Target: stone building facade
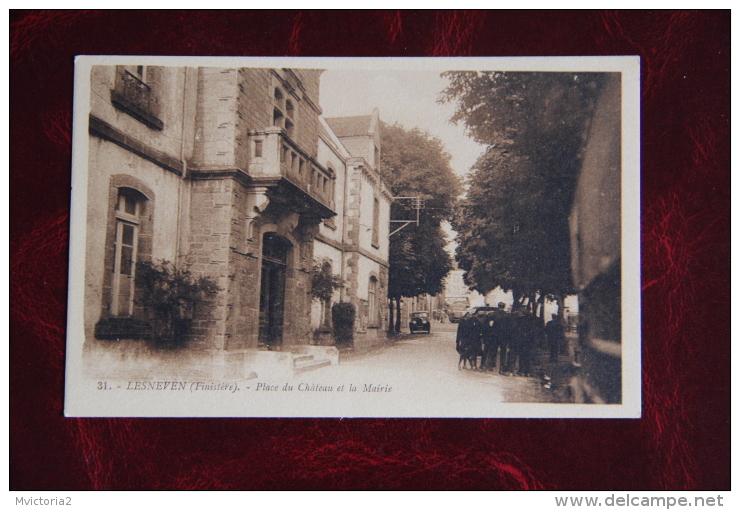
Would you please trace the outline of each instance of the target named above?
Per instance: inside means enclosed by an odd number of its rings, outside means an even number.
[[[342,256],[342,278],[345,283],[340,300],[353,303],[357,312],[357,325],[354,344],[359,348],[376,343],[386,338],[387,322],[387,301],[390,207],[392,196],[380,178],[380,124],[377,108],[369,116],[334,118],[326,119],[329,133],[333,133],[341,146],[345,147],[348,154],[345,160],[344,200]],[[318,236],[319,241],[326,240],[322,234]]]
[[[241,368],[268,352],[298,352],[315,342],[317,328],[326,322],[327,313],[318,313],[311,292],[312,270],[317,260],[325,260],[346,283],[333,300],[352,302],[357,308],[357,340],[370,336],[379,341],[385,336],[381,303],[387,302],[388,218],[391,197],[378,175],[379,149],[378,112],[347,122],[366,125],[366,131],[349,136],[322,118],[319,103],[320,69],[199,68],[146,66],[95,66],[92,71],[89,128],[88,196],[86,255],[85,310],[85,351],[147,352],[144,341],[150,334],[135,279],[136,263],[170,261],[198,275],[211,277],[220,288],[207,312],[194,317],[186,352],[200,354],[198,363]]]

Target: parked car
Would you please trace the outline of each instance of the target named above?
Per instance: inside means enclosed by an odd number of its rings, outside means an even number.
[[[409,328],[411,333],[414,333],[416,331],[425,331],[426,333],[430,333],[430,327],[429,312],[412,312],[411,315],[411,319],[409,323]]]
[[[497,307],[483,306],[478,306],[480,307],[475,307],[468,310],[462,318],[462,320],[466,320],[475,317],[484,317],[491,313],[499,311]]]

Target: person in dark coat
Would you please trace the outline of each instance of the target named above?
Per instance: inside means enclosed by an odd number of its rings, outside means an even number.
[[[482,361],[482,370],[492,371],[496,366],[499,355],[499,349],[501,353],[499,363],[502,371],[506,362],[506,325],[508,318],[508,314],[504,311],[505,307],[505,303],[499,303],[497,311],[488,314],[488,322],[482,333],[482,339],[484,354],[484,358]]]
[[[550,362],[557,362],[558,358],[558,354],[562,346],[565,342],[564,330],[562,324],[558,319],[557,314],[551,314],[552,320],[547,323],[545,327],[545,333],[547,337],[548,344],[550,355]]]
[[[524,316],[522,309],[518,307],[511,312],[507,326],[507,331],[508,349],[505,372],[509,375],[517,373],[517,362],[521,367],[522,333],[522,320]]]
[[[512,346],[513,331],[511,314],[504,312],[499,319],[498,324],[500,337],[499,348],[500,352],[499,367],[499,373],[503,374],[507,373],[513,355],[511,350]]]
[[[531,313],[524,310],[521,307],[512,312],[511,323],[511,346],[507,362],[507,372],[514,373],[520,376],[531,376],[532,368],[531,364],[532,356],[532,352],[537,342],[541,336],[541,326],[538,319]]]
[[[464,368],[467,361],[471,369],[477,369],[477,357],[482,354],[481,347],[481,328],[477,318],[471,317],[460,322],[457,329],[456,345],[456,349],[460,356],[458,368]]]
[[[484,371],[490,371],[496,362],[496,352],[498,348],[497,338],[494,334],[494,318],[493,314],[488,314],[482,318],[480,329],[481,333],[482,354],[481,358],[480,369]]]
[[[520,342],[519,349],[519,368],[518,375],[528,377],[532,375],[532,353],[535,347],[542,337],[542,330],[541,321],[534,315],[530,312],[523,313],[518,321],[518,334]]]
[[[477,357],[483,356],[482,341],[482,335],[485,325],[483,319],[476,317],[472,317],[467,321],[470,323],[467,338],[469,359],[473,364],[472,369],[477,370],[478,366]]]

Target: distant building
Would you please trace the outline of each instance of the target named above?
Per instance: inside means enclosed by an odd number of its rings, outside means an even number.
[[[254,351],[286,351],[315,342],[315,329],[329,325],[331,303],[345,300],[357,306],[357,338],[383,341],[388,268],[388,222],[391,196],[379,177],[379,123],[377,110],[365,117],[323,120],[319,103],[320,70],[135,66],[95,66],[91,72],[85,298],[85,349],[141,351],[141,342],[150,335],[135,279],[137,262],[167,260],[189,268],[193,274],[212,277],[221,289],[208,314],[195,316],[187,350],[199,353],[216,365],[248,364]],[[327,263],[346,283],[329,303],[316,303],[311,296],[311,270],[319,259]]]
[[[344,288],[339,291],[338,300],[353,303],[357,311],[357,329],[355,337],[355,344],[375,343],[386,337],[387,323],[387,304],[390,204],[393,197],[380,178],[380,125],[378,109],[368,116],[321,119],[319,153],[329,166],[340,168],[338,183],[341,188],[341,214],[336,219],[323,222],[316,236],[315,257],[339,260],[339,273],[344,281]],[[327,326],[327,317],[324,311],[322,324]],[[328,309],[328,304],[323,304],[324,310]]]
[[[469,288],[465,283],[463,277],[465,271],[460,269],[453,269],[448,275],[444,283],[445,287],[444,295],[445,301],[449,306],[456,301],[467,299],[469,306],[483,306],[485,302],[485,296]]]

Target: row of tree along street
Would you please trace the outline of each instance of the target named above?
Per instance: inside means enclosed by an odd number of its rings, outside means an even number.
[[[473,289],[485,294],[497,287],[513,293],[515,306],[524,304],[544,320],[544,299],[556,299],[562,317],[564,296],[574,293],[571,276],[569,218],[589,125],[603,76],[597,73],[467,72],[449,72],[450,85],[442,94],[441,101],[456,103],[453,122],[463,122],[474,139],[487,147],[486,151],[477,161],[469,177],[467,194],[452,216],[452,224],[458,235],[457,259],[460,268],[465,270],[465,281]]]
[[[411,297],[425,294],[436,295],[444,290],[444,279],[453,267],[451,257],[445,249],[447,243],[442,228],[442,222],[450,218],[462,190],[462,184],[450,166],[450,155],[445,151],[441,141],[427,133],[417,129],[407,130],[398,125],[384,125],[381,131],[382,155],[381,175],[395,196],[419,197],[424,203],[417,226],[402,229],[391,236],[389,250],[389,280],[388,291],[390,315],[389,328],[390,332],[399,332],[401,327],[400,303],[403,297]],[[406,204],[395,202],[391,209],[391,218],[398,218],[408,214]]]
[[[450,158],[439,140],[416,129],[409,131],[398,125],[383,126],[383,176],[395,196],[418,196],[426,200],[418,226],[401,230],[391,238],[389,289],[391,331],[400,331],[400,298],[442,292],[444,279],[453,264],[444,247],[446,242],[441,227],[442,221],[449,220],[457,234],[456,262],[465,272],[465,281],[468,286],[484,295],[497,287],[513,293],[515,306],[523,305],[544,320],[545,299],[557,301],[562,319],[564,296],[574,293],[570,263],[569,216],[590,121],[603,78],[599,73],[493,72],[448,72],[449,86],[442,92],[439,102],[455,103],[456,111],[451,121],[465,124],[470,136],[487,147],[468,175],[466,196],[460,200],[462,185],[450,167]],[[402,205],[395,203],[392,215],[402,214]]]

